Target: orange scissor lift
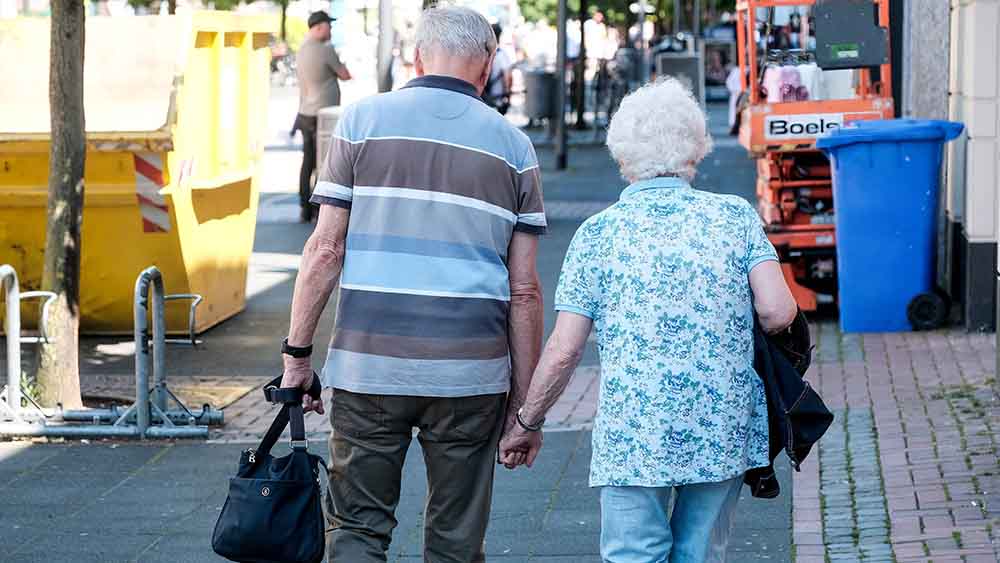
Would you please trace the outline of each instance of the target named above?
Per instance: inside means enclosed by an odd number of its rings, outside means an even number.
[[[829,161],[815,146],[816,138],[837,127],[857,120],[888,119],[894,118],[890,64],[881,64],[875,77],[868,67],[854,70],[854,97],[845,99],[769,102],[762,86],[764,64],[773,53],[760,53],[756,37],[758,9],[795,6],[812,7],[817,0],[742,0],[737,3],[737,27],[738,59],[747,106],[741,111],[740,142],[757,161],[757,186],[758,210],[763,219],[768,237],[778,252],[786,279],[799,305],[803,310],[814,311],[820,303],[836,302],[836,235],[833,220],[834,205]],[[889,0],[871,0],[876,10],[877,26],[888,29],[889,24]]]

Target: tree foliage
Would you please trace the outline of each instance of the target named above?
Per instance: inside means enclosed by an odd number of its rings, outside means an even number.
[[[625,28],[635,22],[636,16],[630,12],[629,6],[637,0],[589,0],[587,4],[589,12],[601,11],[605,16],[609,24]],[[557,17],[558,0],[518,0],[523,17],[530,22],[544,20],[554,25]],[[650,17],[663,27],[668,22],[672,22],[674,0],[648,0],[649,5],[656,10]],[[719,13],[723,11],[734,11],[736,0],[705,0],[701,2],[703,15],[707,15],[710,10]],[[571,18],[575,18],[579,10],[579,0],[567,0],[567,8]],[[681,8],[689,13],[693,8],[693,0],[683,0]]]
[[[250,3],[254,0],[211,0],[207,3],[212,9],[229,11],[234,9],[242,3]],[[145,9],[149,11],[158,13],[159,7],[164,0],[127,0],[129,5],[137,9]],[[275,0],[275,4],[286,8],[290,0]]]

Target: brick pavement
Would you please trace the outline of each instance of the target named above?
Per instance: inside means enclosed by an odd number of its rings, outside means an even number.
[[[840,335],[836,324],[827,322],[815,326],[818,352],[809,378],[838,417],[833,426],[794,480],[793,535],[798,562],[852,561],[943,562],[996,562],[1000,553],[997,525],[1000,521],[1000,471],[998,467],[996,431],[1000,418],[990,387],[995,376],[996,344],[993,334],[970,334],[957,330],[915,333]]]

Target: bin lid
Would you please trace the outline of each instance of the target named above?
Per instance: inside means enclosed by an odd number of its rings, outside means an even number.
[[[950,141],[959,136],[965,128],[963,123],[939,120],[903,119],[892,120],[874,120],[853,122],[848,126],[835,130],[826,136],[818,138],[816,142],[817,148],[827,150],[860,143],[926,141]]]

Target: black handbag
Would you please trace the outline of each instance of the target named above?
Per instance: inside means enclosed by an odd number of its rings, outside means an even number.
[[[264,394],[269,403],[282,403],[282,407],[257,449],[242,451],[236,476],[230,479],[228,495],[213,532],[212,545],[216,553],[232,561],[244,563],[318,563],[323,559],[325,547],[324,534],[324,520],[320,497],[319,467],[325,467],[324,459],[307,451],[302,405],[303,391],[298,388],[280,388],[281,376],[265,385]],[[272,456],[270,451],[290,421],[292,453],[279,458]],[[321,389],[319,378],[314,374],[309,395],[319,400]]]

